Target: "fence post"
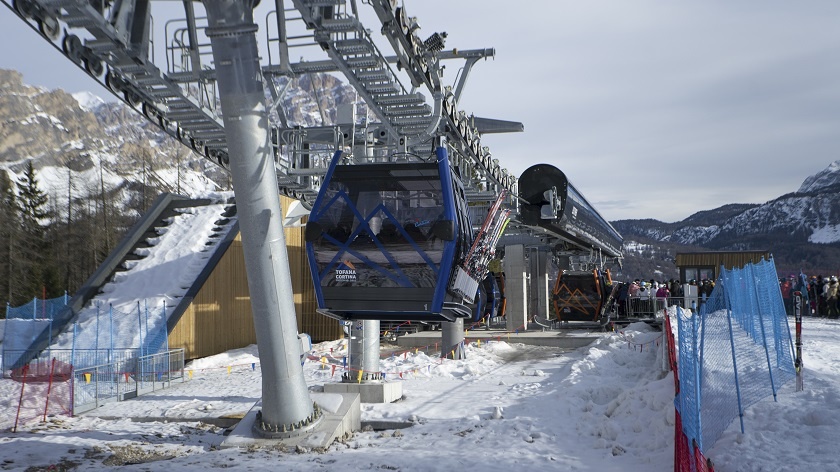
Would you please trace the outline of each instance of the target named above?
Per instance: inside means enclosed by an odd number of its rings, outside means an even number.
[[[144,307],[145,327],[145,334],[144,338],[148,341],[148,306],[147,299],[144,299]]]
[[[756,281],[753,270],[752,265],[748,265],[747,268],[752,283],[751,285],[753,289],[752,292],[755,298],[756,306],[758,309],[759,323],[761,328],[762,342],[764,346],[765,354],[774,401],[777,401],[777,395],[772,368],[772,364],[770,360],[769,353],[767,346],[767,338],[764,323],[764,319],[757,290],[755,289]]]
[[[52,335],[53,321],[53,317],[51,316],[49,320],[48,337],[48,342],[47,347],[48,357],[51,357],[52,351],[51,352],[52,346]]]
[[[802,344],[801,340],[802,324],[802,294],[797,290],[794,294],[794,309],[796,332],[796,356],[795,361],[796,383],[795,391],[802,391],[804,387],[802,375]]]
[[[71,346],[71,362],[72,366],[77,364],[75,355],[76,349],[77,329],[78,325],[78,321],[75,321],[73,325],[73,340]]]
[[[692,352],[691,354],[694,366],[694,372],[691,373],[695,378],[695,393],[694,391],[697,407],[695,411],[697,428],[695,440],[700,444],[702,450],[702,402],[700,386],[701,372],[702,365],[699,361],[698,350],[698,335],[697,319],[699,315],[696,311],[691,316],[692,344]]]
[[[99,376],[99,366],[95,366],[93,374],[94,374],[94,380],[95,404],[97,408],[100,406],[99,402],[100,398],[99,391],[99,384],[98,380]]]
[[[109,352],[108,359],[110,363],[114,361],[114,354],[113,325],[113,310],[109,308]]]
[[[52,357],[51,367],[49,376],[47,393],[45,401],[45,406],[44,411],[43,422],[46,422],[46,418],[48,410],[50,396],[53,383],[55,363],[56,363],[56,359]]]
[[[143,355],[143,326],[142,313],[140,307],[140,303],[138,299],[137,304],[138,315],[139,337],[139,354],[141,358]]]
[[[29,364],[25,364],[23,368],[23,377],[21,383],[21,389],[19,399],[19,403],[16,417],[14,426],[11,432],[15,432],[18,424],[24,391],[25,386],[26,382],[26,378],[29,368]]]
[[[71,416],[75,416],[75,386],[76,382],[75,371],[75,365],[71,362],[69,374],[70,384],[70,408]]]
[[[97,308],[96,313],[95,344],[95,348],[97,360],[97,365],[99,362],[99,358],[98,360],[99,352],[99,329],[100,311],[98,305]]]
[[[168,319],[166,313],[166,303],[165,298],[162,302],[162,310],[163,330],[165,337],[165,348],[167,352],[169,351],[168,334]]]
[[[732,315],[731,304],[729,298],[725,298],[727,318],[731,351],[732,357],[735,382],[736,393],[738,405],[738,410],[741,433],[744,434],[744,429],[743,410],[741,398],[740,385],[738,373],[734,340],[734,335],[732,325]]]

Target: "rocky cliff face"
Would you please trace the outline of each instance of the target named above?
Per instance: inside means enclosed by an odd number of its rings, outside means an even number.
[[[0,133],[0,162],[13,165],[29,158],[33,158],[45,163],[55,163],[65,151],[80,147],[80,144],[89,144],[100,143],[107,136],[100,127],[95,115],[82,109],[76,99],[60,90],[48,91],[23,84],[21,75],[14,71],[0,71]]]
[[[28,162],[32,159],[45,190],[55,187],[57,193],[67,193],[67,186],[71,184],[75,198],[85,198],[85,189],[101,189],[103,182],[111,189],[123,189],[127,200],[131,188],[153,184],[158,190],[191,195],[217,189],[229,190],[229,181],[226,172],[160,131],[136,111],[119,102],[106,102],[90,94],[70,95],[61,90],[48,90],[23,84],[20,72],[0,69],[0,169],[19,176]],[[317,74],[293,79],[284,96],[286,117],[291,125],[311,126],[335,122],[337,104],[358,100],[353,89],[331,75]]]

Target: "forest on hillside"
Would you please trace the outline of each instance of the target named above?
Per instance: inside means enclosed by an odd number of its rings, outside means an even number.
[[[0,303],[14,307],[22,305],[36,298],[57,298],[67,293],[71,296],[103,262],[158,193],[153,187],[143,187],[130,192],[131,200],[124,204],[115,198],[116,189],[109,189],[100,181],[100,189],[88,189],[90,198],[79,198],[69,195],[65,198],[51,198],[39,183],[37,172],[30,161],[20,178],[11,177],[8,172],[0,172],[0,287]],[[72,180],[74,174],[68,171],[68,179]],[[71,181],[67,188],[74,187]]]

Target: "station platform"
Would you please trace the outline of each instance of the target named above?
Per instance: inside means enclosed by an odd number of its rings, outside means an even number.
[[[465,331],[465,342],[474,342],[480,339],[482,343],[489,341],[503,341],[511,343],[520,343],[528,345],[555,347],[565,349],[576,349],[588,345],[604,334],[587,330],[573,330],[569,329],[561,330],[528,330],[511,332],[499,329],[487,329],[480,328],[478,329]],[[397,345],[404,348],[418,348],[436,344],[441,342],[442,334],[440,330],[429,330],[399,336],[396,340]]]

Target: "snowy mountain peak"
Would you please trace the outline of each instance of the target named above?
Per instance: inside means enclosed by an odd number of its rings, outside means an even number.
[[[803,270],[808,274],[835,273],[840,264],[840,159],[832,163],[824,170],[806,179],[797,193],[786,194],[763,204],[732,204],[706,211],[699,212],[680,222],[664,223],[653,220],[623,220],[610,222],[629,241],[633,240],[649,246],[643,249],[625,243],[625,275],[651,274],[658,267],[671,266],[675,252],[758,250],[769,250],[779,270],[788,274]]]
[[[840,184],[840,160],[836,160],[829,165],[826,169],[805,179],[797,193],[805,193],[818,191]]]
[[[105,101],[99,97],[89,92],[80,92],[72,94],[73,98],[78,102],[81,109],[85,111],[93,111],[97,108],[105,103]]]

